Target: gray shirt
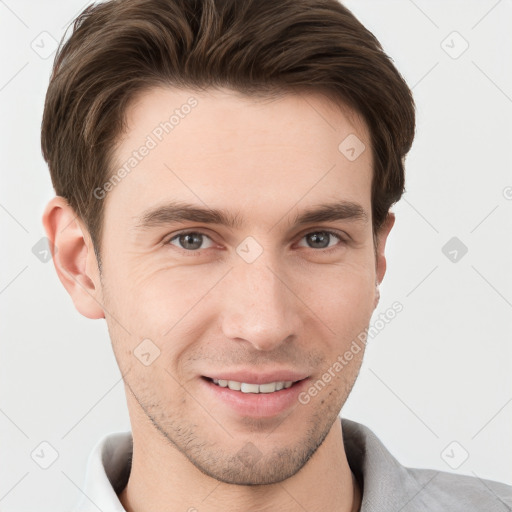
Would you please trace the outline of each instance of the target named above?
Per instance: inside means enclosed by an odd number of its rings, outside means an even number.
[[[512,512],[512,486],[476,477],[459,475],[435,470],[408,468],[398,462],[370,429],[359,423],[343,418],[343,436],[348,462],[362,490],[362,505],[359,512]],[[117,496],[126,486],[131,469],[132,437],[130,431],[108,434],[96,446],[89,457],[83,498],[73,512],[125,512]]]

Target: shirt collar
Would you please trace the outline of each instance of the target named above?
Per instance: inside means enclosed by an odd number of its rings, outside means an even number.
[[[358,482],[362,492],[361,512],[384,512],[397,510],[404,504],[404,490],[420,489],[422,484],[409,470],[398,462],[369,428],[357,422],[343,418],[342,429],[348,463]],[[73,512],[126,512],[117,496],[126,486],[131,468],[133,444],[131,431],[108,434],[99,441],[89,456],[87,467],[84,494],[80,502]]]

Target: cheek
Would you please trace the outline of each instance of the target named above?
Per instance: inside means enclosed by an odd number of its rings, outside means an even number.
[[[312,308],[335,335],[334,341],[337,351],[341,348],[340,344],[348,344],[367,328],[374,310],[375,286],[375,274],[372,268],[351,266],[344,268],[339,268],[323,277],[324,285],[308,288],[308,294],[304,296],[304,300]]]
[[[359,262],[343,263],[324,267],[319,266],[311,271],[305,280],[303,275],[297,283],[305,297],[309,297],[313,304],[321,304],[322,309],[340,314],[344,312],[351,314],[366,314],[370,311],[374,296],[376,275],[373,263],[368,257]]]
[[[163,261],[157,261],[149,256],[144,258],[141,254],[125,253],[122,257],[110,260],[105,267],[105,291],[108,296],[109,307],[114,315],[115,309],[121,323],[125,326],[127,330],[141,336],[151,336],[160,337],[185,315],[188,309],[195,304],[210,286],[208,276],[204,277],[200,271],[195,270],[191,267],[176,268]]]
[[[164,367],[180,379],[184,378],[180,363],[183,359],[183,354],[192,349],[195,343],[200,343],[204,336],[204,330],[211,326],[217,316],[214,314],[215,302],[210,302],[208,293],[225,273],[225,269],[200,271],[198,267],[149,269],[146,274],[141,266],[136,272],[125,273],[131,277],[129,285],[122,278],[121,265],[110,276],[107,286],[108,304],[107,308],[111,314],[107,319],[113,345],[118,363],[122,369],[128,370],[132,367],[139,373],[140,362],[136,358],[138,353],[143,352],[157,353],[159,357],[155,361],[155,366]],[[158,377],[165,381],[171,377],[165,373]]]
[[[166,339],[181,331],[188,325],[189,330],[197,323],[198,317],[204,320],[211,309],[216,306],[209,301],[210,293],[216,286],[226,272],[225,268],[191,266],[180,268],[169,268],[148,272],[144,279],[139,281],[136,290],[132,293],[133,301],[129,307],[133,314],[133,320],[138,321],[140,326],[147,326],[155,336]]]
[[[323,300],[323,307],[327,309],[336,318],[337,316],[340,320],[353,319],[352,323],[358,320],[369,318],[373,310],[373,302],[375,287],[374,280],[365,276],[355,276],[353,275],[346,279],[333,280],[331,285]]]

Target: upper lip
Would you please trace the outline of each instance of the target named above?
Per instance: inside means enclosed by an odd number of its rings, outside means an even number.
[[[295,370],[263,371],[256,371],[253,369],[248,370],[213,372],[203,376],[214,379],[233,381],[250,384],[262,384],[274,382],[289,381],[295,382],[308,377],[309,375],[303,372],[299,372]]]

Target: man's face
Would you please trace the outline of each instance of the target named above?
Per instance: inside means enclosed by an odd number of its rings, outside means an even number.
[[[299,401],[368,325],[375,305],[377,276],[371,224],[371,157],[369,132],[355,116],[351,121],[318,95],[289,95],[272,102],[259,102],[226,92],[193,93],[155,88],[141,95],[127,112],[127,130],[116,152],[116,170],[139,152],[127,174],[106,196],[103,238],[101,296],[117,362],[125,378],[130,415],[138,431],[171,443],[201,471],[222,481],[241,484],[277,483],[297,472],[327,437],[354,383],[362,361],[363,350],[305,405]],[[220,210],[237,222],[228,226],[219,218],[178,218],[164,208],[178,202],[202,209]],[[297,217],[322,205],[344,203],[345,217],[309,219],[306,224],[296,224]],[[339,150],[339,144],[354,133],[367,147],[354,161]],[[167,134],[156,128],[178,109],[183,114]],[[191,108],[181,108],[192,95],[198,103]],[[267,393],[274,388],[294,380],[293,386]],[[211,379],[229,380],[229,387],[221,387]],[[157,215],[148,212],[163,208]],[[149,151],[138,151],[145,144]]]

